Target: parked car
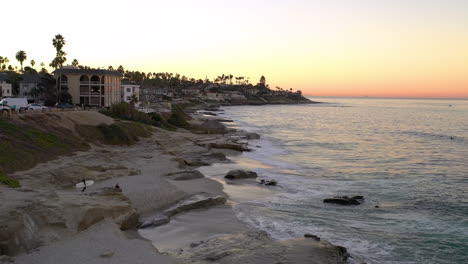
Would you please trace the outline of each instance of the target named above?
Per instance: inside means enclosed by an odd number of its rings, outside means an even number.
[[[49,108],[45,106],[41,105],[43,104],[32,103],[34,104],[30,104],[27,106],[27,110],[31,112],[36,111],[38,111],[45,112],[49,110]]]
[[[69,109],[76,108],[76,106],[66,103],[59,103],[61,104],[56,104],[55,106],[56,108]]]
[[[11,110],[9,106],[8,105],[0,104],[0,113],[1,115],[8,114],[9,114],[10,110]]]
[[[0,105],[7,105],[9,106],[11,110],[22,112],[27,109],[28,101],[27,103],[27,98],[5,98],[0,101]]]

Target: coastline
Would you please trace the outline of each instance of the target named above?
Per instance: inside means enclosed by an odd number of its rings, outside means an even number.
[[[86,254],[74,254],[74,261],[84,263],[128,263],[128,257],[138,257],[141,263],[184,263],[189,262],[203,263],[207,262],[232,263],[255,260],[254,263],[269,263],[280,259],[286,263],[299,263],[315,259],[319,263],[345,263],[347,256],[346,249],[312,238],[301,238],[285,241],[274,241],[266,233],[255,230],[238,220],[229,204],[232,198],[227,195],[221,183],[207,177],[201,177],[193,171],[197,168],[217,163],[229,163],[229,155],[239,151],[222,149],[237,146],[246,146],[248,131],[232,131],[226,134],[196,134],[180,129],[176,133],[154,128],[154,135],[128,147],[95,146],[91,150],[37,165],[32,169],[12,174],[15,178],[20,179],[24,186],[20,196],[25,193],[30,195],[29,199],[39,199],[46,208],[41,208],[47,213],[54,211],[72,211],[64,217],[53,219],[53,228],[30,227],[25,237],[38,235],[37,240],[43,240],[41,245],[30,245],[33,250],[28,250],[12,258],[4,257],[2,261],[20,263],[48,263],[52,259],[68,258],[70,252],[86,252]],[[146,252],[150,243],[141,238],[134,230],[142,223],[183,200],[187,199],[204,192],[206,200],[218,197],[228,200],[227,204],[219,203],[195,203],[170,217],[167,223],[161,227],[169,230],[163,240],[181,248],[171,248],[170,252],[161,254],[156,250]],[[43,188],[40,175],[56,174],[57,168],[63,168],[62,173],[87,173],[101,178],[83,194],[69,188],[56,190],[54,184]],[[90,239],[98,241],[97,234],[104,239],[99,246],[84,249],[76,244]],[[103,192],[117,183],[123,188],[123,193]],[[200,123],[208,117],[194,116],[191,122]],[[199,231],[195,235],[187,237],[189,231]],[[27,201],[21,201],[21,206],[30,206]],[[70,231],[78,226],[81,232]],[[185,176],[176,179],[181,172]],[[93,163],[94,169],[89,167],[89,163]],[[19,204],[9,204],[13,208]],[[182,228],[183,232],[174,232]],[[132,254],[141,251],[145,253]]]

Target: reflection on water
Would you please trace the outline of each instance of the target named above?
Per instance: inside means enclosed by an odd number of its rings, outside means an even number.
[[[257,146],[254,151],[235,158],[238,166],[252,168],[262,176],[276,178],[279,183],[272,196],[236,205],[236,210],[240,219],[254,226],[267,231],[278,239],[300,236],[307,232],[315,233],[331,241],[349,248],[353,254],[361,256],[372,263],[464,263],[468,258],[468,102],[459,100],[342,99],[332,98],[320,99],[331,103],[318,105],[226,107],[226,118],[237,121],[233,125],[262,134],[263,138],[250,144]],[[361,206],[345,207],[323,204],[323,198],[336,195],[358,195],[365,195],[367,201]]]

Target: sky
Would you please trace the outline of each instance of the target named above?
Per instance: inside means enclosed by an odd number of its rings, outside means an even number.
[[[270,87],[292,88],[313,96],[426,97],[468,98],[468,0],[236,0],[183,0],[159,1],[83,0],[79,1],[35,0],[11,1],[4,0],[1,4],[2,16],[2,32],[0,38],[0,56],[8,57],[14,66],[20,64],[14,59],[17,50],[25,50],[28,57],[26,67],[33,58],[38,69],[40,61],[48,65],[56,54],[51,41],[56,34],[62,34],[66,41],[65,49],[69,64],[75,58],[84,66],[103,67],[123,65],[125,69],[149,72],[172,72],[196,78],[214,78],[222,74],[250,77],[250,81],[256,83],[264,74]]]

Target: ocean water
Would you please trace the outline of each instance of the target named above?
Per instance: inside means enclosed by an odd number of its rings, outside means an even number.
[[[236,120],[231,126],[259,133],[263,138],[249,143],[256,150],[233,158],[237,163],[254,170],[262,177],[273,178],[279,182],[279,186],[271,188],[271,194],[266,197],[238,203],[234,205],[238,218],[252,226],[266,231],[278,240],[301,236],[305,233],[313,233],[336,244],[347,247],[352,255],[371,263],[468,263],[468,101],[457,100],[373,99],[319,98],[324,104],[226,107],[224,117]],[[365,201],[362,205],[349,207],[322,203],[323,199],[339,195],[365,195]]]

